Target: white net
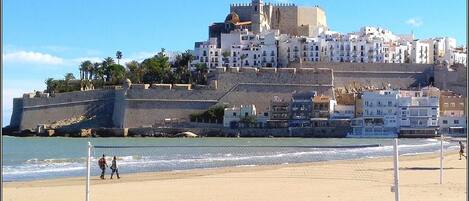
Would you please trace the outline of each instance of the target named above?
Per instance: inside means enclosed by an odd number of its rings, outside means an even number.
[[[194,200],[264,200],[276,199],[286,200],[307,200],[312,196],[322,200],[333,198],[340,200],[394,200],[394,195],[391,191],[394,179],[392,139],[375,140],[380,144],[362,144],[360,140],[338,143],[334,139],[313,141],[307,140],[290,143],[281,140],[265,139],[240,139],[230,140],[204,139],[184,140],[166,139],[159,141],[120,145],[94,145],[92,153],[91,172],[91,196],[99,199],[103,191],[109,193],[110,189],[104,188],[100,185],[116,181],[109,181],[111,169],[107,167],[104,181],[99,178],[101,171],[98,165],[99,158],[104,154],[109,166],[115,155],[121,179],[114,184],[122,187],[113,188],[116,194],[122,193],[119,189],[124,188],[128,190],[125,195],[133,194],[138,197],[146,193],[145,188],[151,185],[158,193],[153,195],[155,199]],[[402,160],[400,169],[407,172],[401,177],[407,184],[409,179],[415,178],[411,173],[422,176],[433,176],[433,180],[413,184],[417,187],[439,182],[439,162],[438,158],[439,144],[437,140],[420,140],[401,140],[399,149]],[[194,197],[185,197],[171,189],[182,189],[188,189]],[[445,142],[445,150],[455,150],[455,143]],[[126,186],[127,181],[136,183],[130,186]],[[352,199],[347,195],[353,195],[357,197]],[[430,152],[430,155],[419,155]],[[224,196],[220,198],[220,191]],[[291,199],[287,195],[296,197]]]

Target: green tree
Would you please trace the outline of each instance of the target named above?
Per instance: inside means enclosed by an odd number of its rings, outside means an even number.
[[[76,79],[74,75],[71,73],[67,73],[66,75],[65,73],[64,80],[67,81],[68,81]]]
[[[55,90],[54,85],[54,79],[52,78],[48,78],[48,80],[47,78],[45,82],[46,86],[46,93],[51,93]]]
[[[145,73],[143,77],[143,82],[146,83],[150,84],[155,83],[163,83],[167,78],[168,80],[168,76],[170,73],[170,67],[169,58],[166,56],[164,48],[158,54],[151,58],[146,59],[141,63],[142,67],[145,71]]]
[[[249,56],[247,54],[243,54],[240,56],[241,64],[240,66],[246,65],[244,63],[244,60]]]
[[[64,80],[64,87],[62,88],[65,88],[61,91],[66,92],[73,91],[70,85],[70,81],[73,80],[75,80],[76,79],[74,75],[71,73],[67,73],[66,75],[65,73]]]
[[[104,80],[107,82],[109,82],[111,78],[111,73],[109,67],[110,66],[114,64],[115,64],[114,59],[110,57],[106,57],[108,58],[105,58],[101,65],[103,69],[104,74],[106,79]]]
[[[97,62],[96,62],[94,63],[93,64],[93,72],[94,78],[95,80],[99,79],[103,80],[104,78],[103,79],[104,74],[101,68],[101,63]]]
[[[207,84],[207,80],[208,68],[206,64],[204,63],[199,63],[194,67],[196,67],[196,71],[197,77],[196,83],[199,84],[203,85]]]
[[[190,64],[194,58],[192,53],[189,49],[185,52],[177,55],[174,62],[173,67],[175,67],[174,77],[175,77],[177,83],[188,84],[192,82],[192,78],[191,73],[189,68]]]
[[[88,75],[90,75],[93,68],[93,65],[91,61],[87,60],[85,61],[83,61],[80,65],[80,69],[83,74],[83,76],[81,76],[81,80],[86,79],[90,79],[91,76]]]
[[[132,82],[133,83],[141,83],[141,82],[143,75],[144,72],[142,68],[141,67],[140,63],[136,61],[132,61],[127,63],[126,62],[126,66],[128,71],[127,76]]]
[[[120,59],[122,59],[123,55],[121,51],[117,51],[116,53],[116,57],[118,61],[118,65],[120,63]]]
[[[225,51],[222,53],[224,64],[225,67],[229,67],[229,61],[228,57],[229,58],[231,54],[229,51]]]
[[[121,65],[117,64],[113,64],[109,66],[108,67],[110,78],[111,85],[112,84],[119,84],[123,82],[125,78],[125,67]]]
[[[254,116],[249,115],[251,116],[247,116],[240,119],[240,123],[244,125],[244,126],[250,128],[248,127],[253,127],[257,122],[256,117]]]

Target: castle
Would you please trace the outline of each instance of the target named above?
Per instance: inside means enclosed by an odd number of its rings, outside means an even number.
[[[253,0],[252,3],[246,4],[232,4],[230,7],[230,12],[224,22],[215,23],[209,27],[209,38],[216,38],[220,41],[221,33],[229,33],[236,29],[247,29],[257,34],[272,30],[279,30],[281,34],[286,34],[296,36],[302,36],[315,37],[327,29],[326,15],[325,11],[318,7],[301,7],[294,4],[276,4],[266,3],[262,0]]]

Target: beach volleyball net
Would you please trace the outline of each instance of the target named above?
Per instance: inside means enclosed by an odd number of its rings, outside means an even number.
[[[268,146],[262,145],[245,145],[241,146],[229,145],[187,145],[183,146],[173,145],[94,145],[90,144],[87,168],[87,198],[101,190],[92,187],[97,184],[110,182],[112,159],[116,157],[118,171],[122,180],[140,181],[139,179],[160,181],[161,185],[159,189],[164,192],[164,188],[181,188],[188,183],[168,182],[173,178],[192,178],[189,176],[202,176],[194,180],[201,185],[185,187],[190,188],[199,188],[209,194],[211,190],[206,187],[214,184],[207,181],[219,180],[220,184],[227,185],[235,180],[245,185],[258,185],[264,183],[275,187],[275,182],[288,183],[295,181],[304,185],[297,186],[307,194],[323,191],[339,195],[342,191],[359,192],[364,188],[371,189],[365,194],[388,197],[393,197],[399,194],[399,174],[399,159],[399,155],[411,153],[405,149],[403,153],[396,152],[397,141],[389,140],[384,144],[346,145],[339,146],[279,145]],[[108,166],[105,170],[104,180],[100,178],[102,171],[97,162],[104,155]],[[164,193],[156,194],[165,198]],[[257,170],[265,170],[261,174]],[[383,195],[383,190],[388,193]],[[117,179],[116,174],[113,179]]]

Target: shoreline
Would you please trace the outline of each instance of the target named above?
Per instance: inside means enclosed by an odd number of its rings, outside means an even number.
[[[345,163],[349,162],[362,161],[366,162],[371,160],[375,161],[386,160],[392,160],[392,156],[378,156],[374,157],[368,157],[348,159],[332,159],[319,161],[301,162],[296,162],[277,164],[252,164],[231,166],[207,167],[200,168],[178,169],[172,170],[152,171],[136,173],[136,172],[123,173],[127,175],[152,174],[170,174],[182,172],[201,171],[205,171],[230,169],[234,169],[248,167],[257,168],[278,167],[301,166],[305,166],[326,163],[334,164],[339,163]],[[22,183],[39,181],[40,182],[59,180],[76,180],[82,177],[74,176],[62,176],[60,177],[50,178],[28,179],[12,180],[2,181],[5,183]],[[416,153],[400,154],[400,158],[413,157],[429,157],[433,155],[438,155],[433,157],[439,157],[439,150],[433,152],[424,152]],[[444,153],[446,155],[456,154],[458,153],[456,149],[450,149],[448,147]],[[93,171],[91,177],[97,177],[98,173]],[[383,145],[369,145],[369,147],[381,146]],[[358,145],[361,146],[366,146],[363,148],[368,148],[367,145]],[[110,174],[109,170],[107,170],[106,173]],[[94,172],[97,175],[93,175]]]
[[[179,195],[169,200],[214,200],[207,198],[218,194],[227,195],[226,200],[235,200],[238,195],[247,200],[267,200],[278,199],[269,195],[250,191],[249,184],[255,185],[264,192],[271,188],[275,189],[282,185],[287,195],[294,196],[297,188],[302,188],[301,193],[288,200],[310,200],[307,196],[312,187],[323,188],[328,194],[319,196],[318,200],[328,200],[332,197],[341,200],[342,193],[353,194],[360,188],[370,188],[368,193],[364,193],[342,197],[348,200],[377,200],[381,194],[385,193],[385,199],[378,200],[393,200],[393,195],[389,190],[392,183],[392,157],[381,157],[364,159],[328,161],[290,164],[213,168],[176,171],[121,174],[121,179],[110,180],[107,173],[106,180],[102,180],[97,176],[91,176],[91,183],[92,195],[93,200],[144,200],[155,200],[154,193],[159,191],[158,195],[168,200],[168,196],[181,187],[187,191],[187,195]],[[417,196],[409,200],[455,200],[460,197],[465,197],[466,161],[459,161],[457,151],[445,152],[444,186],[438,185],[439,157],[437,153],[406,156],[400,156],[400,163],[402,191],[401,197]],[[70,193],[69,200],[82,200],[84,195],[85,177],[73,177],[69,178],[53,179],[19,182],[4,182],[4,200],[27,200],[35,196],[36,200],[59,200]],[[239,190],[235,192],[222,188],[226,185],[236,185]],[[431,195],[409,193],[412,189],[424,191]],[[206,185],[208,187],[192,186],[196,184]],[[272,196],[282,196],[272,191]],[[42,195],[46,191],[51,197]],[[292,189],[286,184],[297,186]],[[368,194],[376,191],[376,195]],[[306,186],[298,187],[299,183]],[[336,184],[340,189],[334,189]],[[197,195],[191,198],[191,193]],[[133,194],[130,198],[127,193]],[[263,185],[270,188],[264,189]]]
[[[161,171],[159,172],[155,171],[136,173],[126,173],[122,174],[127,178],[147,176],[151,176],[153,177],[147,180],[154,180],[155,178],[166,179],[174,179],[170,177],[174,177],[181,178],[195,176],[206,176],[210,175],[228,173],[248,171],[253,171],[272,170],[284,168],[306,167],[315,166],[345,164],[354,164],[358,162],[366,163],[371,162],[393,162],[393,156],[382,156],[384,157],[338,160],[330,160],[310,162],[291,163],[267,165],[245,165],[207,168],[188,169],[182,170]],[[75,184],[85,181],[85,176],[80,177],[73,176],[69,177],[43,179],[19,181],[3,181],[4,187],[17,187],[27,183],[30,186],[35,186],[35,184],[50,184],[68,182]],[[408,155],[400,155],[399,158],[400,162],[405,161],[416,161],[432,159],[439,159],[439,153],[433,152],[427,152],[423,153],[416,153]],[[106,171],[106,180],[101,180],[98,175],[91,176],[91,181],[97,181],[97,184],[100,184],[99,181],[105,181],[109,180],[110,171]],[[444,158],[449,156],[453,157],[457,156],[459,152],[454,150],[451,150],[444,153]],[[136,180],[129,179],[131,180],[126,179],[125,182],[131,182]]]

